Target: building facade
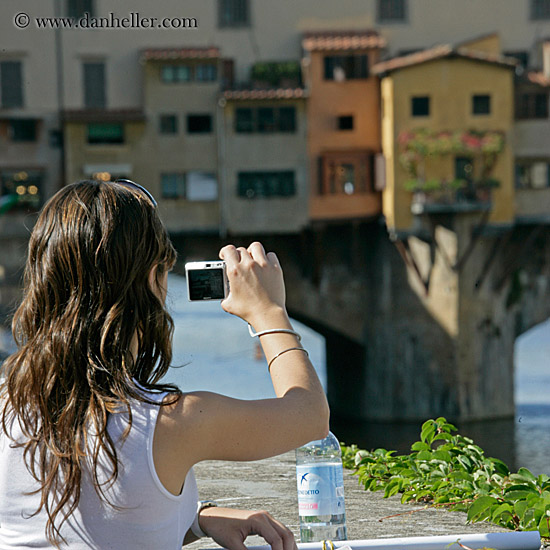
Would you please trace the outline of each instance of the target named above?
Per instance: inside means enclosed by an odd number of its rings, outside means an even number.
[[[511,225],[514,221],[514,194],[512,137],[514,94],[514,62],[502,57],[471,49],[441,46],[380,63],[373,69],[381,76],[383,149],[386,162],[386,186],[383,192],[383,211],[390,231],[414,230],[415,214],[489,211],[488,222],[494,225]]]
[[[541,44],[550,33],[550,0],[414,0],[313,0],[267,3],[256,0],[188,0],[183,8],[180,0],[166,0],[156,5],[143,1],[71,0],[6,0],[2,3],[0,65],[0,198],[19,193],[21,211],[33,210],[63,184],[84,177],[122,174],[142,180],[160,198],[160,211],[172,231],[242,231],[228,221],[234,207],[236,219],[242,219],[241,201],[222,207],[222,197],[235,197],[235,175],[263,164],[266,154],[259,144],[277,136],[231,135],[232,113],[238,101],[219,106],[224,91],[251,87],[254,67],[268,62],[305,64],[301,83],[269,83],[273,88],[306,88],[305,99],[297,101],[297,113],[305,109],[307,121],[299,129],[308,128],[306,175],[298,153],[291,162],[301,183],[306,179],[310,188],[302,206],[313,221],[371,216],[381,208],[375,183],[382,181],[382,171],[371,168],[381,147],[379,116],[376,112],[379,93],[374,75],[363,76],[361,63],[366,56],[369,69],[375,62],[425,49],[442,42],[456,44],[469,38],[498,32],[501,52],[514,57],[531,72],[543,71]],[[228,145],[238,152],[248,148],[258,154],[257,159],[237,155],[231,162],[248,161],[241,166],[225,164],[233,173],[220,173],[220,142],[236,139],[240,146]],[[367,47],[359,40],[337,45],[326,40],[330,34],[379,37]],[[283,167],[287,148],[276,145],[269,154],[273,167]],[[29,26],[19,29],[13,19],[20,13],[29,14]],[[252,218],[259,201],[249,201],[247,214]],[[280,232],[286,223],[282,217],[270,228]],[[343,59],[344,83],[337,80],[342,71],[333,71]],[[302,217],[295,225],[288,220],[288,232],[304,225]],[[348,182],[350,174],[362,174],[360,183]],[[319,40],[313,47],[305,39],[316,34]],[[335,200],[326,190],[342,188]],[[517,133],[515,142],[523,140],[527,130]],[[357,194],[362,185],[373,194]],[[66,17],[53,25],[51,17]],[[493,48],[490,40],[478,48]],[[234,188],[223,189],[224,181]]]

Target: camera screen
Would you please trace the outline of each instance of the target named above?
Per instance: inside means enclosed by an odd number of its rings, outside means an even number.
[[[190,300],[196,300],[215,299],[222,300],[224,297],[224,287],[223,272],[221,268],[219,269],[194,269],[187,272],[189,287],[189,296]]]

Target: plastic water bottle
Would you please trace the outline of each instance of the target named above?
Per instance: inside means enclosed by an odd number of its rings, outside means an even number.
[[[330,432],[326,439],[313,441],[297,449],[296,456],[297,483],[301,542],[318,542],[324,540],[347,540],[347,534],[344,495],[343,470],[340,445],[336,437]]]

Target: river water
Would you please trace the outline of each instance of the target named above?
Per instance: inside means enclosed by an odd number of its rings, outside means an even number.
[[[173,367],[167,375],[167,381],[174,382],[185,391],[208,390],[243,399],[257,399],[275,396],[263,358],[258,351],[256,340],[249,337],[246,323],[224,312],[218,302],[191,303],[187,301],[185,281],[182,277],[170,274],[167,303],[175,322]],[[488,454],[502,459],[512,468],[527,467],[536,474],[550,473],[550,320],[519,338],[516,344],[516,419],[459,425],[460,432],[473,438]],[[341,440],[367,448],[383,446],[407,453],[412,442],[418,439],[420,425],[368,425],[348,422],[342,425],[332,425],[332,429]],[[309,352],[325,390],[326,384],[324,339],[311,329],[295,321],[294,326],[302,335],[303,345]],[[0,350],[11,350],[13,346],[8,334],[0,332]]]

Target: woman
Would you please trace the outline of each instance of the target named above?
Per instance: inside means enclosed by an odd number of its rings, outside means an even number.
[[[276,550],[291,550],[296,547],[290,531],[266,513],[197,506],[197,492],[192,466],[203,460],[254,460],[276,455],[328,434],[328,407],[321,385],[289,322],[285,307],[285,292],[281,268],[274,253],[266,253],[258,242],[247,248],[224,247],[219,254],[227,266],[231,294],[221,303],[225,310],[249,322],[260,335],[277,398],[246,402],[207,392],[182,393],[173,386],[159,383],[171,361],[172,321],[164,306],[168,273],[177,257],[156,211],[156,201],[144,188],[127,180],[113,182],[84,181],[63,188],[43,208],[30,238],[23,300],[14,317],[13,330],[19,350],[4,362],[0,399],[0,547],[116,548],[177,548],[205,534],[229,549],[241,549],[248,534],[260,534]]]

